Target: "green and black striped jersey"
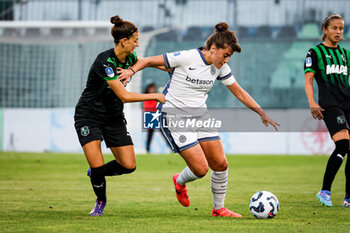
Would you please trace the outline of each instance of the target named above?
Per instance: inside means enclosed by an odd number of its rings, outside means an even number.
[[[318,85],[319,106],[324,107],[331,106],[337,106],[346,109],[350,109],[350,97],[349,74],[350,63],[349,65],[350,53],[349,51],[339,46],[335,48],[327,47],[321,43],[309,50],[306,57],[304,65],[304,72],[311,72],[315,74],[315,78]]]
[[[117,67],[121,68],[126,69],[132,66],[137,60],[137,56],[135,52],[127,56],[124,63],[120,62],[114,52],[113,48],[99,54],[92,65],[89,72],[87,81],[86,86],[78,103],[76,107],[87,107],[97,115],[101,117],[109,117],[117,115],[123,114],[123,103],[108,85],[107,80],[114,80],[118,79],[117,71]]]

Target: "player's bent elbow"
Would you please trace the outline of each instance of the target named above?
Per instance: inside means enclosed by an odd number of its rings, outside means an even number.
[[[118,98],[124,103],[127,103],[128,101],[128,99],[126,97],[122,96]]]
[[[132,102],[132,96],[131,94],[127,92],[128,93],[123,94],[119,96],[118,96],[120,100],[124,103]]]

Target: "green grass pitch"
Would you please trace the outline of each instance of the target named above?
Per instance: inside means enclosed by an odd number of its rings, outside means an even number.
[[[137,155],[137,170],[132,174],[114,177],[107,177],[107,193],[108,201],[103,217],[90,217],[88,214],[94,203],[95,198],[86,173],[88,166],[83,154],[29,153],[10,153],[0,152],[0,232],[197,232],[350,232],[350,208],[342,207],[345,186],[344,163],[337,175],[333,185],[332,194],[333,208],[322,207],[314,196],[320,188],[328,156],[307,156],[229,155],[229,180],[225,206],[243,215],[243,219],[219,218],[211,217],[212,201],[209,172],[204,178],[188,184],[189,193],[191,198],[191,206],[187,208],[181,206],[176,199],[171,177],[173,173],[181,171],[186,163],[177,155]],[[262,190],[270,191],[278,197],[280,204],[280,211],[274,219],[255,219],[248,210],[249,199],[254,193]],[[105,155],[105,162],[113,159],[112,155]]]

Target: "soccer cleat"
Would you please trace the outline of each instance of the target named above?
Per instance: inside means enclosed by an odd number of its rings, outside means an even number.
[[[88,168],[87,172],[87,176],[91,177],[91,168]]]
[[[235,213],[227,208],[224,207],[217,210],[216,211],[214,207],[213,206],[212,216],[221,217],[229,217],[242,218],[242,215],[241,215],[237,213]]]
[[[349,209],[350,205],[350,198],[344,198],[343,207],[348,207]]]
[[[321,190],[317,193],[316,197],[320,202],[323,205],[328,207],[332,207],[333,206],[332,204],[330,194],[331,196],[331,192],[327,190]]]
[[[96,200],[96,204],[95,205],[92,209],[90,213],[90,216],[102,216],[104,208],[105,208],[106,204],[107,203],[102,201]]]
[[[177,177],[178,179],[179,173],[177,173],[173,175],[173,179],[172,177],[175,187],[176,195],[178,200],[183,206],[188,207],[190,204],[190,200],[187,189],[186,184],[185,185],[181,185],[176,182]]]

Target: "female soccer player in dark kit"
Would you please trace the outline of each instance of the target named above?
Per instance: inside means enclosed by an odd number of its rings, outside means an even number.
[[[322,189],[317,193],[316,198],[324,205],[329,207],[333,206],[331,199],[331,187],[334,179],[346,155],[349,154],[349,133],[350,111],[350,89],[349,84],[350,52],[337,44],[343,39],[344,21],[340,15],[334,14],[330,14],[324,20],[322,26],[323,33],[322,38],[323,42],[310,49],[307,53],[306,59],[304,64],[305,80],[305,90],[313,118],[320,120],[323,119],[335,144],[335,148],[328,161],[324,175]],[[350,207],[350,162],[348,157],[345,168],[346,183],[345,188],[345,196],[343,204],[344,207]],[[314,99],[313,80],[316,80],[318,87],[318,105]]]
[[[136,169],[136,160],[132,140],[126,127],[126,121],[124,117],[123,108],[124,103],[151,100],[155,100],[165,104],[165,95],[158,93],[144,94],[128,92],[122,83],[118,80],[117,67],[129,69],[138,59],[134,49],[139,46],[139,32],[137,28],[133,23],[122,20],[118,15],[110,18],[110,21],[113,25],[111,32],[114,39],[114,47],[99,54],[93,63],[89,72],[86,86],[76,106],[74,120],[75,118],[75,127],[82,147],[90,167],[88,171],[93,189],[97,197],[96,203],[90,213],[91,216],[102,216],[103,211],[106,204],[106,183],[105,176],[113,176],[131,173]],[[115,159],[105,164],[101,148],[101,140],[105,140],[106,146],[110,148],[115,158]]]
[[[197,179],[205,176],[210,166],[212,171],[211,176],[211,185],[213,205],[212,216],[235,217],[242,217],[241,215],[232,211],[224,206],[226,192],[228,181],[228,164],[218,130],[214,127],[209,129],[200,123],[184,130],[171,124],[172,118],[177,116],[176,120],[186,120],[189,114],[192,120],[199,122],[209,119],[206,104],[208,93],[214,84],[215,80],[219,80],[245,105],[260,115],[262,121],[267,127],[269,123],[277,130],[278,123],[272,120],[245,90],[240,87],[231,72],[228,62],[234,52],[240,52],[241,48],[234,32],[230,31],[227,23],[222,22],[215,25],[215,31],[207,40],[204,48],[193,49],[140,59],[132,68],[136,72],[148,66],[165,66],[173,69],[170,79],[163,91],[167,100],[164,105],[159,103],[157,107],[162,114],[162,119],[167,122],[167,128],[161,123],[161,130],[174,152],[178,152],[188,165],[182,171],[173,175],[173,180],[178,201],[185,207],[191,205],[186,184]],[[127,70],[122,70],[120,75],[127,79],[133,73]]]

